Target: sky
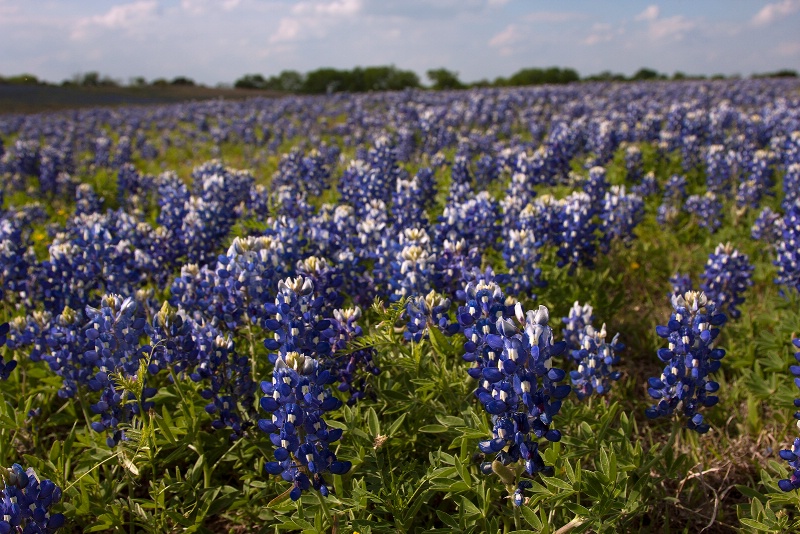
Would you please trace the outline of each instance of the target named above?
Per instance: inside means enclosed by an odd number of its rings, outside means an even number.
[[[92,70],[125,83],[137,75],[151,79],[185,76],[205,85],[230,84],[246,73],[258,73],[268,77],[288,69],[306,72],[322,67],[351,68],[356,66],[389,65],[416,71],[424,83],[427,69],[443,67],[457,72],[463,82],[507,76],[522,68],[558,66],[574,68],[583,76],[609,70],[630,75],[643,66],[667,73],[745,75],[787,68],[800,71],[800,0],[673,0],[657,2],[626,0],[311,0],[292,1],[241,0],[0,0],[0,76],[29,73],[49,82],[58,82]]]

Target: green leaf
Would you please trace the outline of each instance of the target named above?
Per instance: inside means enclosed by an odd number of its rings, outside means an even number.
[[[542,523],[538,516],[536,515],[530,507],[526,506],[521,506],[520,509],[523,517],[528,524],[539,532],[542,528]]]
[[[774,530],[768,526],[764,524],[751,519],[745,518],[741,518],[740,521],[743,525],[757,530],[768,531]]]
[[[568,491],[572,491],[574,487],[567,482],[558,478],[552,477],[542,477],[546,484],[550,485],[562,490]]]
[[[419,428],[419,432],[432,433],[443,433],[448,431],[448,428],[440,425],[426,425]]]
[[[387,431],[387,436],[392,437],[402,424],[408,412],[401,414],[396,420],[392,422]]]
[[[465,421],[461,418],[453,416],[437,414],[436,418],[442,425],[450,427],[459,426],[463,426]]]
[[[366,417],[369,430],[372,437],[376,437],[380,435],[380,425],[377,414],[373,408],[369,407],[367,410]]]
[[[457,521],[453,517],[446,513],[438,509],[437,508],[436,513],[437,517],[444,523],[455,530],[461,530],[459,525]]]

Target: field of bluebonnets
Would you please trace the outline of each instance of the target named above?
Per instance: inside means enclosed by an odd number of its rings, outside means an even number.
[[[0,402],[0,532],[433,532],[788,532],[800,529],[800,430],[795,428],[800,314],[800,84],[790,79],[709,82],[605,84],[450,92],[418,91],[181,104],[0,117],[2,200],[0,256],[2,290]]]

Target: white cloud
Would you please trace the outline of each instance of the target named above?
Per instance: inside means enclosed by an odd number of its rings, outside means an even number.
[[[649,33],[652,38],[658,40],[664,40],[669,39],[682,40],[686,33],[698,27],[698,23],[681,15],[677,15],[667,18],[654,20],[650,24],[649,29]]]
[[[531,12],[523,16],[524,20],[532,22],[555,23],[561,23],[588,18],[588,15],[582,13],[561,11],[540,11],[538,12]]]
[[[781,18],[792,14],[800,10],[800,0],[782,0],[778,2],[767,4],[755,15],[751,21],[755,26],[762,26],[770,24]]]
[[[613,40],[615,34],[613,26],[607,23],[596,23],[592,25],[591,32],[583,41],[584,44],[591,46]]]
[[[77,20],[70,38],[78,40],[85,38],[92,28],[122,30],[132,30],[153,16],[158,8],[156,0],[139,0],[132,3],[113,6],[104,14],[81,18]]]
[[[268,41],[273,44],[299,41],[312,38],[324,38],[332,28],[346,21],[354,20],[360,13],[362,9],[362,0],[339,0],[334,2],[314,1],[301,2],[293,6],[290,13],[280,19],[277,29]]]
[[[634,20],[639,21],[654,21],[659,17],[660,11],[659,7],[656,5],[649,5],[645,10],[640,13],[636,15]]]
[[[794,42],[784,42],[778,45],[776,52],[779,55],[788,57],[793,58],[800,56],[800,41],[796,41]]]
[[[506,46],[519,41],[522,36],[519,28],[516,24],[511,24],[495,35],[489,40],[489,45],[495,47]]]

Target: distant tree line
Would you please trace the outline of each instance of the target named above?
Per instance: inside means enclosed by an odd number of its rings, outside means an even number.
[[[233,87],[244,89],[266,90],[284,93],[301,94],[322,94],[340,92],[360,92],[398,90],[423,87],[417,74],[413,71],[399,69],[391,65],[386,66],[357,67],[350,69],[321,68],[304,74],[294,70],[285,70],[276,75],[266,78],[260,74],[247,74],[236,80]],[[569,68],[550,67],[546,68],[524,68],[508,77],[498,77],[493,82],[486,79],[471,83],[462,83],[457,72],[442,68],[427,70],[426,75],[430,82],[429,88],[435,90],[462,89],[472,87],[508,87],[581,82],[613,82],[663,80],[738,79],[739,75],[727,76],[720,74],[710,76],[700,75],[689,75],[680,71],[668,75],[649,68],[641,68],[630,76],[609,71],[581,77],[576,70]],[[94,71],[74,75],[71,79],[62,82],[61,86],[84,87],[147,87],[196,86],[195,81],[185,76],[179,76],[172,79],[158,78],[149,82],[142,76],[130,78],[127,84]],[[5,77],[0,75],[0,85],[55,85],[39,79],[34,75],[27,73]],[[771,72],[753,74],[750,78],[798,78],[798,71],[783,69]]]

